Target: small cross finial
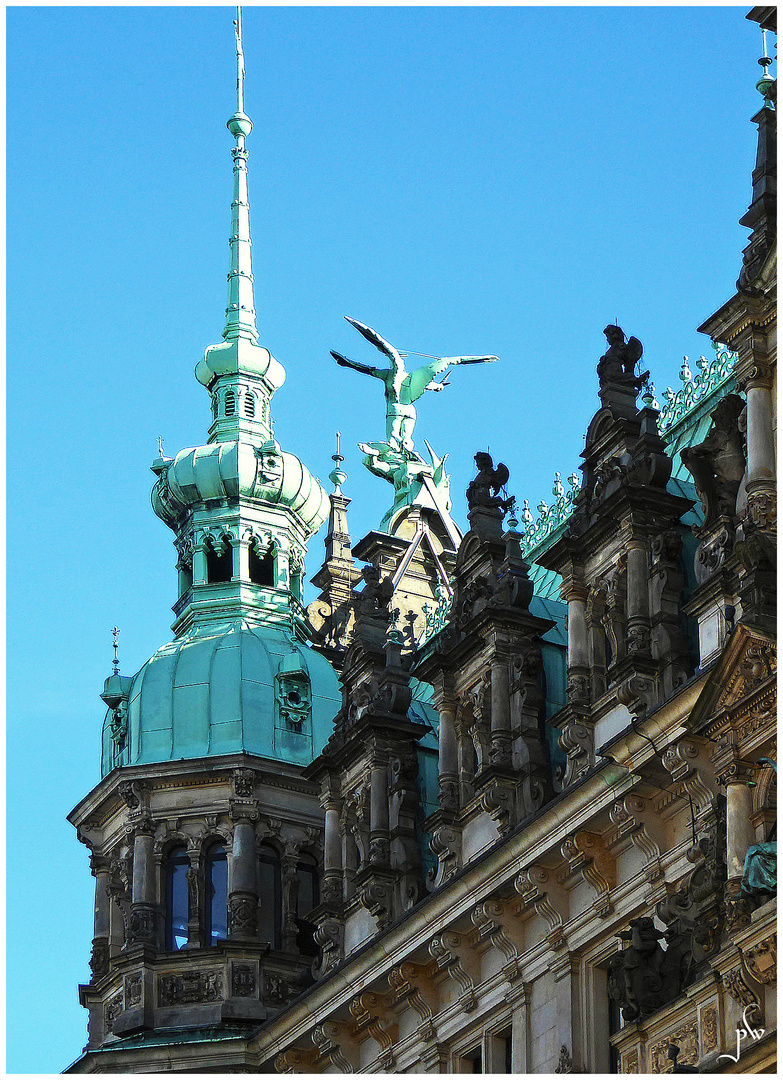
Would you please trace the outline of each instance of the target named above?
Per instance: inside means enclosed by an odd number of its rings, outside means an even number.
[[[158,437],[158,444],[159,456],[163,459],[164,453],[163,437],[160,434]]]
[[[118,642],[118,637],[120,632],[119,628],[115,625],[112,630],[114,655],[113,664],[114,669],[113,674],[119,676]]]

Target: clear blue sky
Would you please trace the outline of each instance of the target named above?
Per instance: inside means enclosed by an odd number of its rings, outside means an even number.
[[[380,385],[333,364],[330,348],[373,363],[374,351],[341,319],[346,313],[368,323],[401,348],[434,354],[497,353],[500,364],[454,370],[448,391],[421,402],[416,436],[450,457],[455,519],[462,524],[473,452],[487,446],[511,468],[509,490],[534,505],[551,494],[553,473],[577,467],[585,429],[598,404],[595,368],[610,320],[641,339],[657,389],[675,385],[682,356],[711,351],[695,328],[733,293],[747,231],[736,224],[749,203],[761,35],[742,8],[259,8],[245,10],[246,107],[256,126],[248,142],[256,296],[261,339],[287,368],[288,382],[272,401],[278,439],[326,483],[335,429],[343,431],[353,540],[379,524],[392,488],[362,470],[356,442],[384,437]],[[169,636],[176,581],[171,533],[150,511],[151,463],[162,433],[167,454],[205,441],[209,399],[192,372],[206,345],[220,340],[226,297],[232,140],[224,126],[234,107],[233,11],[228,8],[16,8],[8,10],[8,703],[9,897],[8,1068],[17,1072],[58,1072],[77,1056],[87,1037],[76,984],[87,979],[94,893],[87,855],[64,816],[99,779],[100,691],[111,661],[111,626],[119,624],[122,672],[133,673]],[[321,535],[311,543],[310,576],[323,556]]]

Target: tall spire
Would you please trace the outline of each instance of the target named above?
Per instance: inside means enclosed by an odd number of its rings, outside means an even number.
[[[254,302],[247,176],[248,151],[245,146],[245,140],[252,130],[252,122],[244,111],[244,56],[242,44],[242,24],[241,7],[237,7],[237,17],[234,23],[237,61],[237,110],[227,122],[227,127],[236,140],[236,145],[232,150],[234,165],[234,192],[232,204],[232,226],[230,240],[230,267],[228,277],[228,304],[226,312],[226,325],[222,336],[227,340],[248,336],[254,343],[258,340]]]

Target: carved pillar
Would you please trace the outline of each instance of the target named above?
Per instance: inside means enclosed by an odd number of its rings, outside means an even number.
[[[568,655],[567,659],[568,671],[568,697],[571,704],[589,704],[590,697],[589,688],[589,657],[588,630],[586,613],[587,589],[582,585],[571,581],[564,585],[563,593],[568,605]]]
[[[733,761],[719,779],[726,787],[726,797],[727,877],[725,899],[727,930],[731,931],[748,924],[752,907],[750,900],[740,892],[740,887],[744,871],[744,862],[748,849],[756,842],[755,831],[751,821],[752,809],[752,789],[747,785],[752,776],[752,770],[739,761]]]
[[[760,364],[751,368],[749,373],[742,383],[742,388],[747,390],[747,476],[748,514],[755,525],[764,530],[776,528],[775,493],[775,450],[773,426],[772,382],[770,370],[766,364]]]
[[[246,582],[250,582],[249,560],[250,546],[251,542],[245,539],[241,539],[236,541],[233,547],[233,569],[232,580]]]
[[[207,562],[203,536],[202,536],[195,545],[193,553],[193,562],[192,566],[193,580],[193,585],[204,585],[207,581]]]
[[[337,903],[343,896],[342,844],[340,830],[340,800],[332,793],[327,792],[322,798],[325,816],[324,841],[324,864],[322,900],[327,903]]]
[[[233,836],[230,891],[228,900],[229,938],[233,940],[247,940],[255,938],[257,934],[257,915],[258,901],[255,832],[253,824],[245,818],[235,822]]]
[[[573,953],[563,952],[553,956],[551,968],[553,974],[556,1005],[557,1027],[556,1045],[559,1049],[560,1057],[554,1072],[582,1072],[574,1044],[574,1033],[579,1031],[578,1015],[579,1001],[579,960]]]
[[[144,822],[137,827],[134,838],[132,885],[129,944],[141,944],[154,945],[156,941],[155,914],[155,902],[156,898],[153,849],[154,839],[154,830],[151,822]]]
[[[370,845],[369,862],[376,864],[388,864],[389,846],[389,813],[387,763],[375,756],[371,761],[370,786]]]
[[[110,860],[92,855],[90,861],[90,867],[95,880],[94,932],[90,962],[93,981],[109,971],[110,907],[111,902],[108,889],[110,870]]]
[[[490,760],[492,765],[503,767],[510,767],[511,763],[510,698],[509,659],[504,649],[494,655],[491,665],[491,718],[490,722],[491,738]]]
[[[459,807],[458,786],[459,766],[456,727],[456,706],[453,699],[446,699],[439,706],[438,775],[439,800],[441,809],[448,813],[456,813]]]
[[[628,542],[627,553],[627,631],[628,653],[648,655],[650,643],[649,616],[649,575],[647,545],[645,540],[633,539]]]

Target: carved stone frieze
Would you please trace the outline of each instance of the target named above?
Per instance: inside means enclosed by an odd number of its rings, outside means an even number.
[[[141,1003],[142,994],[142,973],[135,973],[124,978],[125,1008],[131,1008]]]
[[[264,981],[264,1002],[279,1008],[287,1002],[291,996],[291,990],[288,981],[280,975],[269,971],[265,976]]]
[[[701,1047],[701,1053],[704,1058],[714,1052],[718,1047],[719,1038],[717,1005],[711,1004],[700,1009],[699,1020]]]
[[[256,973],[255,966],[251,964],[239,963],[233,963],[231,970],[231,995],[235,996],[248,997],[256,995]]]
[[[221,1000],[223,996],[223,978],[220,970],[186,972],[179,974],[161,975],[158,979],[158,1004],[162,1007],[186,1004],[210,1002]]]
[[[111,1033],[115,1022],[123,1010],[123,994],[120,992],[109,999],[104,1006],[104,1026],[106,1033]]]
[[[677,1057],[679,1065],[696,1065],[699,1059],[698,1036],[698,1028],[696,1019],[694,1018],[650,1046],[650,1069],[653,1074],[660,1074],[674,1071],[674,1063],[669,1055],[669,1046],[674,1045],[680,1048]]]

